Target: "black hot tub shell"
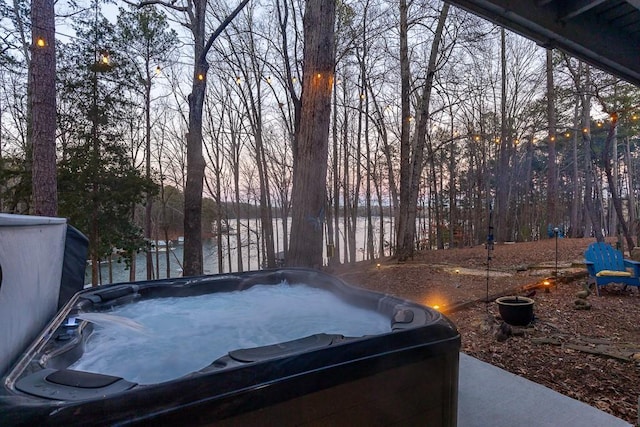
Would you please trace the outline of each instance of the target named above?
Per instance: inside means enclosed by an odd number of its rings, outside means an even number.
[[[461,339],[454,325],[437,311],[406,300],[349,286],[333,276],[307,269],[283,269],[277,270],[170,279],[109,285],[79,292],[58,314],[4,378],[0,394],[0,426],[26,425],[214,425],[219,426],[404,425],[456,426],[457,412],[458,358]],[[283,282],[294,284],[302,283],[328,290],[354,306],[376,311],[388,317],[392,332],[361,337],[347,337],[331,334],[316,334],[280,344],[231,351],[205,368],[176,379],[156,384],[142,385],[117,377],[67,369],[80,356],[93,325],[84,321],[71,326],[69,320],[80,313],[105,311],[115,306],[140,300],[173,296],[189,296],[245,290],[257,284],[278,284]]]

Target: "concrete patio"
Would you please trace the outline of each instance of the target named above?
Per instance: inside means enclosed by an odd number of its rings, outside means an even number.
[[[548,388],[464,354],[460,353],[458,420],[458,427],[508,427],[523,426],[532,427],[536,426],[589,427],[633,427],[629,423],[577,400],[568,397]]]

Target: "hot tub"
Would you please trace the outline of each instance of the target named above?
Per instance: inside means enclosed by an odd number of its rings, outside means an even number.
[[[132,425],[137,424],[242,426],[267,425],[287,426],[326,425],[418,425],[451,426],[456,425],[459,335],[454,325],[438,312],[406,300],[349,286],[333,276],[307,269],[283,269],[277,270],[117,284],[79,292],[58,314],[5,377],[0,392],[0,425]],[[219,318],[218,311],[234,305],[228,298],[248,297],[235,305],[240,310]],[[149,340],[165,340],[165,347],[152,348]],[[285,319],[285,327],[269,325],[274,318]],[[107,363],[107,349],[115,349],[115,360]],[[269,292],[281,295],[281,302],[273,304]],[[148,308],[145,304],[166,304],[166,309]],[[129,320],[127,312],[142,314],[138,320]],[[118,350],[122,337],[125,344],[134,348]],[[331,319],[326,325],[318,316]],[[330,302],[315,304],[326,297]],[[188,345],[178,341],[186,336]]]

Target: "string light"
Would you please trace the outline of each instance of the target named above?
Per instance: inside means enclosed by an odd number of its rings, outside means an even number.
[[[321,73],[317,73],[316,77],[319,79],[323,78],[322,77],[322,74]]]
[[[582,129],[582,131],[585,135],[586,134],[589,132],[589,129],[585,127],[585,128]]]
[[[272,81],[271,76],[268,76],[266,80],[267,83],[270,84],[271,84]]]
[[[236,77],[236,84],[240,85],[242,81],[241,77]]]
[[[297,77],[293,77],[292,80],[293,83],[296,83],[297,81]]]
[[[46,42],[44,38],[42,37],[38,37],[36,40],[36,45],[41,48],[46,46]]]
[[[108,51],[101,51],[100,54],[100,62],[104,65],[110,65],[110,56]]]
[[[155,72],[157,75],[161,74],[161,67],[158,65],[157,67],[156,65]]]
[[[202,73],[198,73],[197,77],[199,81],[203,81],[205,79],[205,75]]]

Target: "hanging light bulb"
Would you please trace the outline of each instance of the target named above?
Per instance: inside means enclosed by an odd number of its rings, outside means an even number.
[[[103,64],[104,65],[110,65],[110,56],[108,51],[106,50],[104,50],[100,52],[100,57],[99,62]]]
[[[97,57],[95,63],[91,65],[91,70],[95,72],[107,72],[113,69],[113,65],[111,61],[110,55],[108,50],[104,49],[96,52]]]

